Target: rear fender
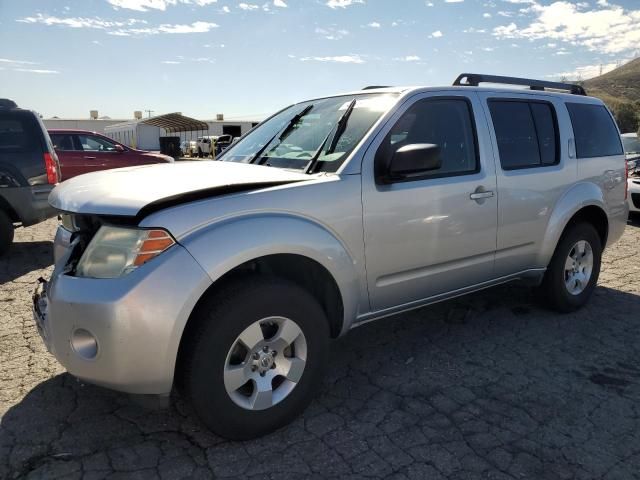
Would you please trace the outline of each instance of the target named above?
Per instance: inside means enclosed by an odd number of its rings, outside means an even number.
[[[602,190],[596,185],[592,183],[584,182],[573,185],[560,199],[556,204],[551,215],[547,226],[547,230],[539,254],[537,265],[545,267],[549,264],[561,236],[572,217],[583,208],[590,206],[595,206],[601,208],[608,216],[608,211],[604,199]]]

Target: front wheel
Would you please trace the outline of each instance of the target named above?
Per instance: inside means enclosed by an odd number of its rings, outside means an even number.
[[[257,277],[233,284],[206,299],[191,320],[196,322],[197,327],[189,332],[183,381],[186,392],[198,416],[213,431],[224,437],[239,440],[261,436],[287,424],[303,411],[321,383],[327,359],[329,332],[327,319],[320,305],[308,292],[294,284],[271,277]]]
[[[570,227],[562,236],[546,272],[541,288],[544,301],[556,310],[563,312],[569,312],[577,310],[586,304],[595,288],[599,275],[601,263],[602,247],[600,238],[594,227],[587,223],[578,223]]]

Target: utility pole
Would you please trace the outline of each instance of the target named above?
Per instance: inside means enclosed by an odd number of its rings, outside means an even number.
[[[148,113],[148,118],[152,117],[151,116],[151,113],[155,112],[152,110],[146,110],[144,111]]]

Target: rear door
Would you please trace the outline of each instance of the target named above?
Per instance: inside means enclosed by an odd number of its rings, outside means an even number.
[[[42,134],[33,113],[28,111],[15,109],[0,109],[0,189],[13,188],[47,183],[47,179],[43,154],[46,148]]]
[[[87,173],[86,164],[81,146],[75,133],[54,133],[50,134],[51,139],[58,157],[59,162],[63,181],[83,173]]]
[[[365,155],[362,172],[362,195],[367,277],[372,309],[378,311],[418,302],[490,280],[493,276],[493,266],[496,243],[496,222],[497,214],[496,181],[491,146],[486,142],[487,130],[485,118],[475,92],[462,93],[458,90],[445,93],[425,93],[412,98],[403,105],[378,135]],[[441,168],[417,179],[388,184],[376,184],[374,169],[376,155],[392,155],[398,148],[410,144],[436,144],[440,147],[442,163]]]
[[[533,268],[543,268],[547,265],[539,265],[540,251],[554,207],[570,185],[576,181],[576,160],[569,157],[569,138],[566,132],[571,132],[570,120],[560,97],[549,95],[524,94],[499,92],[479,92],[490,129],[491,139],[497,159],[496,164],[498,192],[498,227],[495,269],[497,276],[509,275]]]

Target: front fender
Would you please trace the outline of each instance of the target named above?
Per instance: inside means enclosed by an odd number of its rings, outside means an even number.
[[[229,219],[212,224],[185,237],[180,241],[207,273],[214,282],[241,264],[264,256],[278,254],[297,254],[315,261],[325,267],[335,280],[342,298],[344,312],[343,325],[341,334],[346,332],[357,315],[359,300],[359,282],[354,257],[336,235],[327,228],[311,219],[287,214],[263,213]]]
[[[593,206],[599,207],[608,215],[609,213],[607,209],[602,190],[597,185],[587,182],[583,182],[574,185],[562,196],[556,204],[550,216],[546,232],[538,258],[538,265],[546,267],[549,263],[561,236],[565,228],[573,216],[584,207]]]

